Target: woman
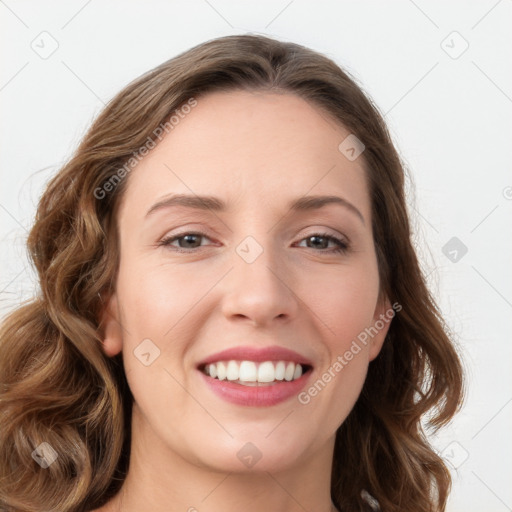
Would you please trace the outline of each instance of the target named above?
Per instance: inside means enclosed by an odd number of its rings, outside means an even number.
[[[8,316],[0,334],[0,413],[0,503],[6,510],[85,511],[228,511],[232,510],[429,512],[444,511],[451,481],[446,465],[429,444],[420,420],[436,429],[449,422],[462,401],[462,367],[436,303],[427,288],[411,240],[404,189],[404,171],[380,113],[352,79],[328,58],[301,46],[255,35],[235,35],[205,42],[151,70],[121,91],[97,118],[74,155],[49,184],[39,205],[27,247],[40,275],[41,295]]]

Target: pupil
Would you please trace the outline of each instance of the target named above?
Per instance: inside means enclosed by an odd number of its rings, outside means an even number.
[[[310,236],[310,240],[317,241],[320,239],[321,241],[321,239],[325,239],[325,237],[316,236],[312,236],[311,238]],[[326,244],[319,244],[323,246]]]
[[[185,235],[185,237],[184,238],[186,243],[188,244],[189,242],[193,244],[193,240],[195,236],[197,239],[197,235]],[[192,240],[192,241],[190,240],[191,238]]]

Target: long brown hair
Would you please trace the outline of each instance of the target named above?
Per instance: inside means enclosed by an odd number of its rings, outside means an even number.
[[[132,396],[124,373],[121,355],[109,359],[101,349],[101,326],[97,323],[103,303],[114,290],[119,259],[116,219],[118,205],[129,180],[130,167],[125,166],[146,145],[159,143],[163,126],[173,129],[169,122],[191,100],[214,91],[263,90],[295,94],[312,103],[335,122],[343,125],[365,145],[364,159],[372,205],[372,222],[382,295],[403,307],[392,320],[381,354],[370,364],[366,381],[356,405],[336,433],[331,489],[332,502],[343,512],[369,511],[367,492],[378,501],[383,512],[444,512],[450,485],[450,474],[442,459],[430,445],[421,422],[426,417],[434,430],[446,424],[460,407],[463,393],[463,374],[455,343],[429,290],[412,243],[404,187],[404,169],[381,114],[353,78],[330,59],[303,46],[258,35],[233,35],[204,42],[147,72],[122,90],[99,115],[69,161],[48,184],[37,208],[35,222],[28,238],[28,249],[39,276],[41,293],[6,316],[0,332],[0,509],[19,511],[87,511],[101,506],[119,491],[128,468]],[[47,443],[59,457],[45,468],[37,460]]]

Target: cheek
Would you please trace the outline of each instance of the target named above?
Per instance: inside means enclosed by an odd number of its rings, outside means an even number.
[[[123,360],[128,383],[136,401],[143,412],[149,417],[168,405],[168,400],[172,400],[175,410],[186,411],[187,395],[178,383],[186,383],[186,371],[184,364],[189,340],[193,339],[197,324],[193,318],[198,303],[212,285],[211,281],[213,277],[210,271],[210,282],[203,283],[200,276],[192,280],[186,271],[161,265],[127,263],[120,270],[118,280],[118,293],[122,310],[123,332]]]
[[[315,288],[309,294],[308,306],[317,313],[319,320],[317,326],[323,334],[323,341],[327,350],[327,355],[310,389],[306,391],[313,403],[317,401],[313,407],[319,407],[323,412],[319,415],[328,418],[327,422],[334,430],[342,423],[350,412],[358,398],[366,378],[369,361],[369,343],[364,330],[372,326],[378,294],[378,271],[370,264],[342,268],[336,275],[324,276],[317,276]],[[308,401],[308,396],[304,396],[304,401]]]
[[[123,326],[123,346],[126,372],[133,370],[137,373],[144,369],[134,355],[143,346],[149,349],[152,358],[157,356],[148,368],[152,368],[151,375],[155,369],[171,369],[180,379],[186,371],[182,368],[189,342],[197,335],[198,323],[194,320],[194,316],[200,314],[201,301],[219,277],[211,269],[203,274],[195,272],[192,277],[184,267],[174,268],[169,265],[154,265],[147,263],[127,262],[120,270],[118,281],[118,295],[121,299]],[[150,339],[151,343],[144,341],[145,345],[141,345],[142,341]]]
[[[134,264],[131,268],[127,265],[119,277],[119,283],[123,283],[119,288],[119,296],[123,298],[123,312],[128,324],[136,334],[148,337],[152,336],[162,341],[171,336],[173,332],[185,319],[187,315],[205,294],[211,286],[212,275],[210,271],[210,280],[206,280],[195,274],[192,279],[186,269],[166,267],[165,265],[153,266],[148,264],[142,269],[137,269]]]
[[[344,267],[338,272],[316,277],[314,288],[309,288],[308,306],[315,312],[323,325],[322,331],[326,333],[326,337],[329,341],[329,350],[333,358],[343,354],[350,346],[353,340],[372,324],[378,297],[378,272],[370,265],[359,265],[361,266]]]
[[[338,361],[340,365],[336,367],[336,372],[334,368],[331,371],[335,376],[329,385],[333,385],[332,394],[330,395],[329,414],[330,418],[336,428],[344,422],[352,410],[359,397],[366,378],[368,367],[368,355],[362,350],[349,361],[344,356]]]

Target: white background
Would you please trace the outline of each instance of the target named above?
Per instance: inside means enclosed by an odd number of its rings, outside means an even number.
[[[237,2],[228,0],[160,1],[125,1],[71,0],[52,2],[0,0],[2,61],[0,81],[1,122],[0,255],[0,314],[4,314],[37,291],[35,276],[25,255],[24,243],[43,186],[71,154],[95,116],[115,93],[138,75],[202,41],[229,34],[258,33],[302,44],[325,54],[354,74],[382,111],[398,147],[409,168],[408,196],[416,243],[432,289],[451,328],[456,332],[467,367],[469,386],[465,409],[433,443],[453,464],[454,485],[448,512],[504,512],[512,509],[512,384],[510,335],[512,302],[510,219],[512,211],[512,69],[510,53],[512,46],[512,4],[511,0],[459,1],[309,1],[293,0]],[[443,254],[443,246],[455,236],[469,249],[456,263]],[[52,56],[37,54],[52,49],[52,45],[59,45]]]

